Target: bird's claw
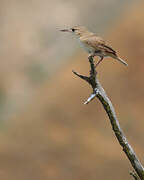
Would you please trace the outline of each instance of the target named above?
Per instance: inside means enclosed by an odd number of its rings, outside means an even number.
[[[89,54],[88,57],[88,59],[94,58],[95,55],[91,54]]]

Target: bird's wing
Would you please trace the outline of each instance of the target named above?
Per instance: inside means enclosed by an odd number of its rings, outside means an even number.
[[[99,44],[99,48],[103,51],[104,51],[108,53],[116,55],[116,51],[111,48],[110,46],[103,44],[101,44],[100,46]]]
[[[110,46],[106,45],[105,41],[100,37],[99,37],[95,35],[82,39],[83,42],[88,45],[96,49],[97,50],[98,50],[112,54],[116,55],[116,51],[111,48]]]
[[[98,45],[105,44],[105,42],[102,38],[95,35],[92,35],[88,36],[80,38],[81,41],[86,44],[92,47],[97,48]]]

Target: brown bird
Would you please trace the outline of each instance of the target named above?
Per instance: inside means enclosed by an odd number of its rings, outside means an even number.
[[[122,59],[118,56],[115,50],[114,50],[108,45],[106,43],[102,38],[98,36],[94,33],[87,30],[88,29],[82,26],[75,26],[69,29],[64,29],[60,31],[65,32],[70,32],[75,35],[78,39],[82,47],[89,53],[89,57],[99,56],[100,58],[101,59],[97,62],[96,67],[102,61],[104,57],[111,57],[117,60],[123,64],[127,66],[128,64]]]

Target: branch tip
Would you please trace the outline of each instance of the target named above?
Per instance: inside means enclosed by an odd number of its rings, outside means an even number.
[[[88,97],[87,101],[84,102],[84,106],[85,105],[89,103],[95,98],[97,94],[93,93],[94,94],[91,94],[89,98]]]
[[[73,70],[72,71],[73,73],[80,78],[88,82],[89,83],[90,82],[90,78],[86,76],[80,74]]]

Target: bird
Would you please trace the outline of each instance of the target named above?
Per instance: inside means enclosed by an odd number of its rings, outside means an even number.
[[[104,57],[110,57],[116,60],[117,60],[123,64],[127,66],[129,65],[122,59],[118,56],[116,51],[110,46],[107,44],[103,38],[98,36],[94,33],[89,31],[86,27],[82,26],[74,26],[74,27],[66,29],[63,29],[59,31],[65,32],[69,32],[75,35],[75,36],[78,40],[80,43],[80,44],[84,50],[88,52],[88,58],[92,57],[93,59],[96,56],[100,57],[99,61],[96,63],[95,67],[96,67],[103,61]]]

